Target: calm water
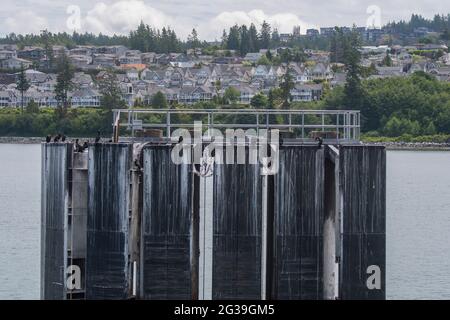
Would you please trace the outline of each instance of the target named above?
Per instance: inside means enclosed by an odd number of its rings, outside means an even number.
[[[388,153],[387,210],[387,296],[391,299],[450,299],[450,152],[410,152],[396,151]],[[40,145],[4,145],[0,144],[0,299],[39,299],[40,257]]]

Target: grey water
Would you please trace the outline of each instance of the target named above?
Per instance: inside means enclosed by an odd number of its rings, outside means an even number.
[[[387,156],[387,247],[386,286],[388,299],[450,299],[450,152],[424,152],[388,151]],[[0,299],[39,299],[40,282],[40,145],[24,145],[0,144]]]

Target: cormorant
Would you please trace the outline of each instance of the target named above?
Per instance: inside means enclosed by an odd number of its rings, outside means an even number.
[[[67,141],[66,140],[66,137],[63,133],[61,140],[63,142]]]
[[[99,130],[97,133],[97,135],[95,139],[95,143],[99,143],[101,139],[101,134]]]
[[[47,135],[46,138],[46,143],[50,143],[51,141],[51,137],[52,139],[51,135]]]
[[[62,137],[60,133],[59,132],[57,136],[55,136],[54,141],[55,143],[59,142],[59,141],[61,138]]]
[[[79,139],[76,139],[75,144],[75,152],[83,152],[83,148],[79,143]]]
[[[85,141],[82,148],[83,148],[83,151],[87,149],[88,149],[88,143],[89,142]]]
[[[323,139],[320,137],[318,137],[314,140],[318,141],[318,149],[320,149],[321,148],[323,143]]]

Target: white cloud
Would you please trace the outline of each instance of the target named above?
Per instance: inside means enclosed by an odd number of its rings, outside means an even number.
[[[241,11],[223,12],[212,19],[209,23],[209,30],[214,29],[216,32],[215,36],[217,37],[217,30],[222,31],[220,30],[227,29],[236,24],[240,25],[244,24],[248,25],[253,23],[258,27],[266,20],[272,27],[276,27],[280,33],[288,33],[292,32],[294,26],[301,26],[301,33],[305,33],[307,28],[315,27],[313,25],[301,20],[298,16],[292,13],[279,13],[271,15],[267,14],[262,10],[252,10],[248,12]],[[208,36],[212,36],[211,32]]]
[[[17,34],[38,33],[42,30],[49,28],[48,22],[46,18],[39,16],[32,11],[28,10],[24,11],[17,11],[17,13],[9,17],[4,20],[4,33],[11,33],[13,32]]]
[[[88,11],[86,16],[82,24],[82,29],[95,33],[111,34],[113,33],[126,34],[131,30],[135,29],[138,24],[142,21],[146,24],[157,27],[167,26],[172,24],[173,20],[168,16],[162,12],[150,6],[139,0],[130,0],[128,1],[119,1],[109,5],[103,2],[95,4],[94,8]]]

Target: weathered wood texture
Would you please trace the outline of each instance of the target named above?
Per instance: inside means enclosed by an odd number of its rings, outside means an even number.
[[[71,144],[64,144],[53,143],[49,144],[42,144],[42,168],[41,211],[41,299],[65,299],[65,272],[67,253],[67,240],[65,231],[67,224],[68,200],[68,188],[70,157]]]
[[[302,147],[280,147],[280,164],[279,171],[275,178],[274,221],[274,247],[273,286],[272,299],[322,299],[323,241],[322,237],[323,227],[323,210],[324,150],[316,147],[300,146]]]
[[[343,248],[341,266],[341,276],[340,295],[342,299],[385,299],[385,288],[386,256],[385,252],[386,230],[386,155],[384,147],[362,146],[340,146],[341,181],[343,225]],[[366,282],[370,274],[367,274],[367,267],[377,265],[381,271],[381,289],[368,289]]]
[[[262,182],[259,165],[227,164],[220,165],[216,164],[214,169],[213,220],[213,266],[212,299],[261,299],[261,224],[262,202]]]
[[[86,299],[123,299],[128,297],[128,275],[129,269],[128,248],[130,180],[130,167],[132,158],[132,144],[97,144],[89,146],[89,157],[88,174],[89,182],[88,205],[86,277]]]
[[[192,191],[192,177],[191,166],[186,164],[177,165],[172,162],[171,157],[172,147],[154,147],[144,148],[143,213],[141,252],[141,297],[145,299],[190,299],[192,290],[191,269]]]

